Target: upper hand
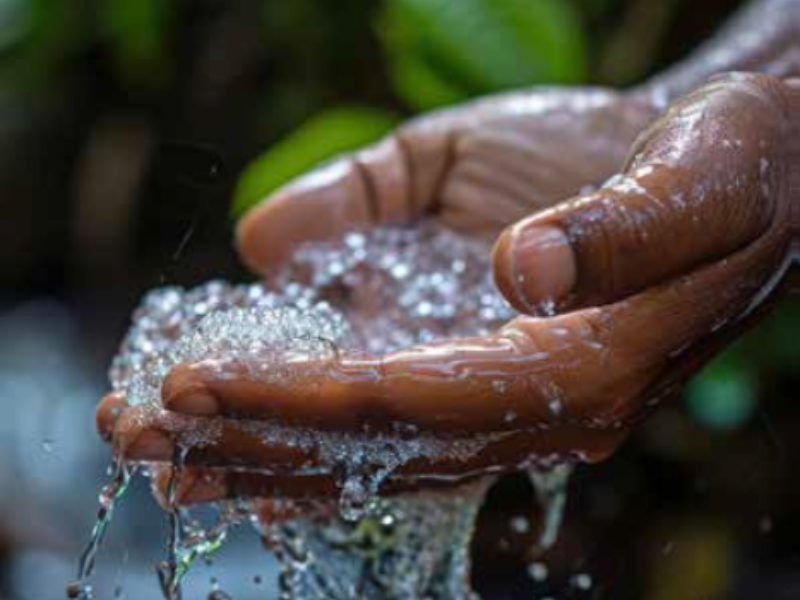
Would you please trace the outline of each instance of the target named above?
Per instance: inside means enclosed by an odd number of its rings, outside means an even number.
[[[513,430],[512,436],[491,444],[469,462],[409,463],[403,474],[470,473],[489,467],[514,467],[532,456],[552,454],[598,459],[612,451],[648,404],[671,390],[761,314],[787,261],[795,229],[788,173],[792,158],[793,93],[788,85],[766,76],[723,77],[680,101],[639,137],[619,178],[603,188],[545,209],[551,203],[613,173],[637,129],[650,119],[648,108],[602,91],[572,98],[565,94],[545,110],[552,96],[468,107],[410,125],[378,147],[307,176],[252,211],[240,225],[239,246],[249,265],[266,274],[303,241],[335,238],[351,228],[374,222],[404,220],[430,214],[463,231],[492,237],[509,223],[495,247],[495,274],[501,290],[515,307],[528,315],[543,301],[553,300],[557,314],[549,319],[521,316],[493,335],[404,350],[373,361],[347,365],[348,377],[318,385],[267,386],[199,365],[179,366],[166,380],[162,394],[166,411],[144,420],[140,408],[118,411],[124,400],[109,398],[98,408],[99,425],[132,460],[170,460],[176,419],[192,428],[192,418],[279,418],[291,424],[348,430],[400,421],[444,437]],[[254,468],[314,461],[312,454],[251,439],[226,421],[221,442],[197,452],[193,460],[203,466],[245,465]],[[230,494],[329,493],[331,481],[323,477],[315,483],[215,471],[212,489],[188,491],[185,501],[205,500]],[[503,417],[511,411],[517,416],[511,424]]]

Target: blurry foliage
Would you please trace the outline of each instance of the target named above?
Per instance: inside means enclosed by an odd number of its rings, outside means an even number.
[[[393,113],[371,109],[342,107],[328,110],[311,118],[280,142],[274,145],[265,153],[249,164],[239,178],[234,195],[234,212],[238,215],[286,182],[302,174],[331,156],[362,146],[384,135],[397,124],[398,118]]]
[[[3,0],[0,4],[0,49],[3,53],[2,74],[5,81],[12,80],[25,87],[36,87],[57,78],[60,70],[72,57],[97,43],[107,44],[116,61],[120,75],[137,84],[155,81],[169,64],[167,43],[169,39],[169,27],[177,3],[160,0],[98,0],[93,4],[76,0]]]
[[[98,26],[103,37],[109,41],[120,71],[131,81],[146,81],[161,75],[161,71],[165,68],[167,32],[173,13],[173,3],[160,0],[105,0],[100,3],[98,14]]]
[[[692,380],[686,390],[685,397],[690,413],[699,422],[713,429],[724,430],[734,430],[744,425],[755,412],[758,398],[757,375],[755,367],[747,358],[741,341],[729,349],[704,369],[701,374]]]
[[[687,387],[685,397],[690,413],[699,422],[713,429],[722,430],[733,430],[743,427],[757,411],[767,395],[766,381],[779,379],[780,373],[791,373],[800,361],[800,348],[797,343],[797,333],[800,329],[800,307],[791,303],[784,303],[768,319],[727,349],[696,376]]]
[[[383,0],[374,14],[375,28],[382,45],[389,82],[395,94],[410,112],[425,111],[489,93],[536,84],[566,84],[584,82],[588,75],[587,36],[578,3],[556,0]],[[233,201],[236,216],[302,171],[339,153],[357,148],[382,137],[387,132],[374,127],[370,120],[353,120],[345,137],[338,119],[329,119],[316,116],[300,127],[300,134],[287,137],[280,144],[257,159],[247,168]],[[593,0],[584,4],[596,11],[608,8],[610,1]],[[304,133],[308,127],[313,128],[313,137]],[[334,141],[328,144],[320,141],[329,137]]]
[[[413,109],[426,110],[490,92],[544,82],[555,83],[578,83],[586,78],[585,35],[576,7],[561,0],[427,0],[388,0],[379,23],[388,60],[390,78],[399,96]]]

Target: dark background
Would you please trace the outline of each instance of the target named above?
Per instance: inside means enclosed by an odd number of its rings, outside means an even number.
[[[491,40],[446,38],[467,22],[486,32],[498,26],[496,7],[513,1],[471,0],[195,0],[3,0],[0,11],[0,407],[0,599],[45,600],[60,598],[89,529],[109,453],[93,434],[93,406],[106,386],[104,371],[125,330],[130,312],[146,289],[165,284],[190,286],[211,278],[248,278],[231,247],[234,197],[239,207],[325,155],[374,138],[392,123],[437,106],[499,90],[543,83],[632,85],[681,58],[708,36],[741,3],[727,0],[531,0],[526,7],[550,32],[512,30]],[[794,459],[800,457],[800,414],[793,402],[799,376],[792,372],[800,320],[797,309],[783,305],[777,314],[703,373],[682,398],[663,409],[608,464],[580,469],[573,482],[562,540],[544,559],[553,574],[547,585],[536,585],[525,573],[525,541],[508,527],[510,516],[530,513],[533,501],[523,480],[508,480],[492,493],[476,545],[476,583],[487,598],[536,597],[671,600],[800,598],[800,524],[791,509],[800,499]],[[157,597],[152,565],[162,556],[163,519],[140,481],[114,524],[100,567],[99,597]],[[216,567],[194,574],[187,598],[205,597],[213,575],[237,598],[273,596],[274,565],[249,535],[224,551]],[[569,583],[574,573],[590,573],[594,585],[585,591]],[[522,39],[531,59],[522,67],[513,66]],[[490,57],[489,67],[469,59],[471,52]],[[331,114],[345,115],[345,128],[331,126]],[[256,584],[252,576],[263,571],[266,583]]]

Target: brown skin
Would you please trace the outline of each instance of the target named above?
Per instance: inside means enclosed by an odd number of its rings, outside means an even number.
[[[633,146],[621,180],[596,192],[581,195],[543,211],[546,200],[606,177],[623,154],[621,140],[650,117],[623,97],[600,93],[601,101],[587,103],[578,91],[541,112],[549,100],[504,104],[493,101],[427,118],[400,131],[398,138],[330,169],[335,176],[315,177],[286,188],[246,216],[239,229],[239,248],[247,263],[266,275],[285,258],[287,250],[309,239],[333,239],[349,229],[375,222],[431,216],[476,237],[492,235],[524,214],[534,214],[504,230],[495,247],[495,273],[503,294],[524,314],[551,298],[559,315],[545,319],[522,315],[491,336],[427,345],[372,359],[343,359],[320,380],[318,364],[286,386],[245,380],[236,364],[183,365],[172,371],[162,390],[165,410],[125,408],[124,399],[109,396],[98,408],[98,427],[129,460],[171,461],[175,439],[197,427],[198,419],[222,417],[222,436],[216,444],[190,453],[190,480],[201,481],[179,497],[184,503],[207,501],[233,495],[331,496],[336,490],[328,477],[291,478],[292,471],[316,461],[316,455],[262,442],[238,428],[237,419],[277,419],[288,424],[335,430],[381,429],[398,422],[447,438],[506,432],[510,435],[492,442],[471,461],[413,461],[399,473],[414,485],[428,485],[411,478],[435,475],[471,476],[483,470],[510,470],[534,456],[553,454],[598,461],[612,452],[647,409],[649,400],[674,389],[722,346],[765,313],[765,301],[772,297],[798,231],[798,196],[790,182],[800,151],[795,147],[800,119],[800,94],[793,86],[763,75],[723,76],[680,101],[647,129]],[[273,470],[274,475],[225,472],[228,466]],[[546,138],[548,148],[571,160],[555,162],[536,143]],[[598,147],[584,141],[593,132],[602,132]],[[549,406],[555,396],[564,404],[559,412]],[[297,223],[321,223],[311,232]]]

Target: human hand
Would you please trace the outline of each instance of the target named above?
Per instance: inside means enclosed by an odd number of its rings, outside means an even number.
[[[465,475],[496,468],[512,469],[536,456],[555,455],[596,460],[611,452],[652,401],[677,386],[716,351],[760,315],[788,259],[789,244],[796,229],[788,177],[795,90],[775,79],[753,75],[722,78],[682,100],[639,138],[621,177],[604,187],[524,219],[504,232],[495,249],[495,271],[501,290],[519,311],[530,315],[540,303],[552,301],[556,314],[548,319],[521,316],[490,337],[445,342],[397,352],[374,360],[336,366],[347,375],[324,382],[314,381],[315,367],[286,387],[249,382],[231,367],[180,366],[167,378],[162,392],[165,410],[143,420],[140,407],[124,411],[122,398],[105,399],[98,412],[99,425],[132,460],[171,460],[173,434],[211,416],[225,419],[220,442],[191,454],[203,485],[185,493],[184,502],[203,501],[233,495],[329,495],[335,487],[327,476],[304,480],[291,477],[292,466],[314,461],[307,451],[263,444],[234,426],[237,419],[272,419],[315,428],[353,431],[397,421],[443,437],[508,432],[468,461],[411,462],[399,473],[398,484],[431,474]],[[486,121],[479,105],[432,119],[352,161],[332,166],[289,187],[245,218],[240,229],[240,248],[247,263],[266,273],[303,241],[333,238],[356,226],[429,214],[471,235],[491,236],[509,223],[559,197],[612,174],[635,127],[649,120],[648,110],[621,97],[597,92],[611,102],[559,99],[550,112],[538,112],[548,102],[509,103]],[[285,465],[288,478],[204,468],[234,465],[257,469]],[[596,131],[611,131],[597,147],[584,141]],[[523,107],[537,107],[532,116],[520,112]],[[548,168],[562,168],[555,177]]]

